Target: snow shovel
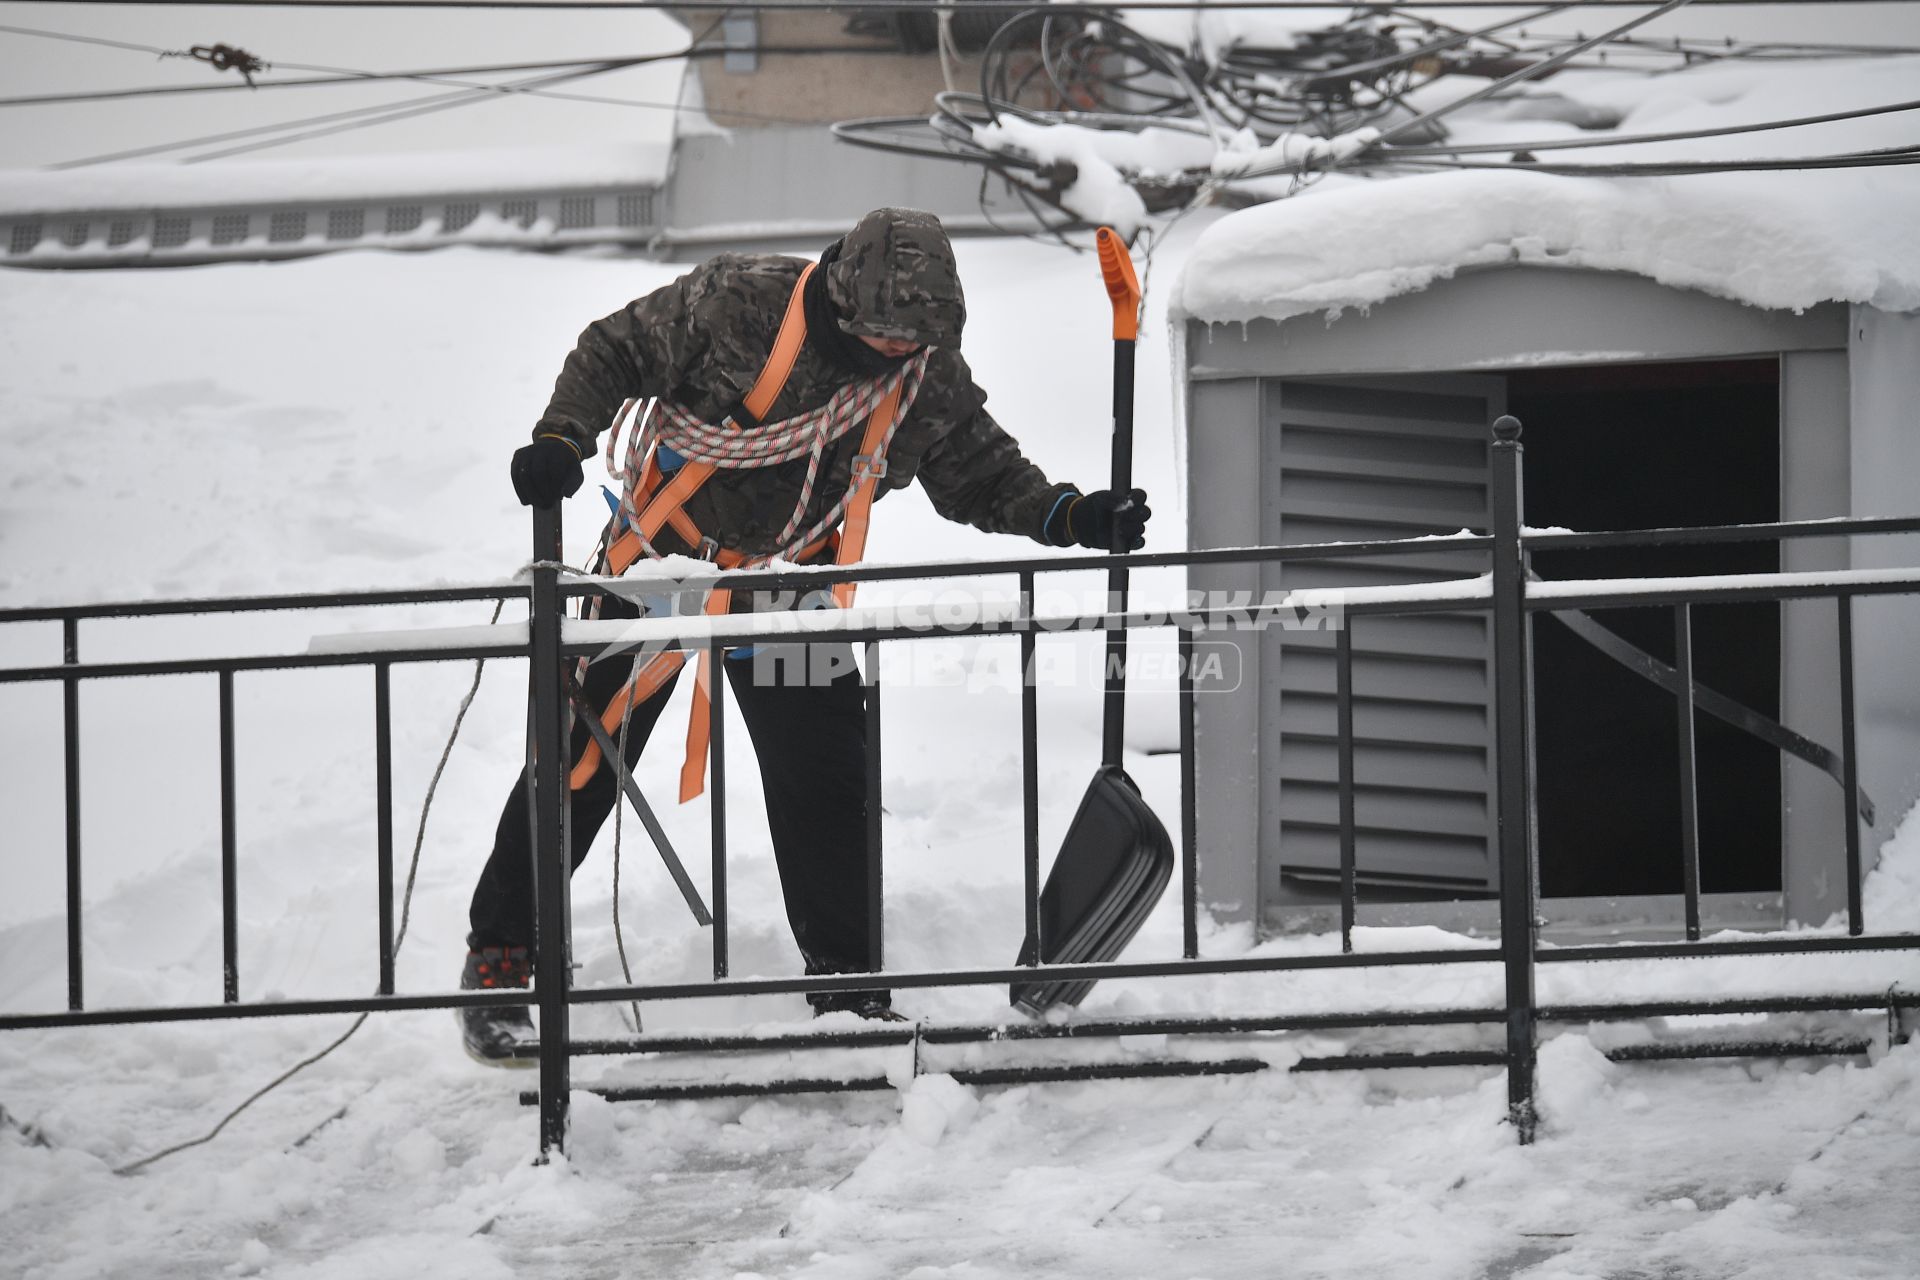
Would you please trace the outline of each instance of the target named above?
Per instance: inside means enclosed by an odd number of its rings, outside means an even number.
[[[1085,963],[1115,959],[1133,938],[1170,882],[1174,859],[1171,839],[1121,764],[1125,697],[1126,629],[1117,626],[1107,632],[1102,761],[1080,803],[1041,893],[1038,912],[1039,938],[1027,937],[1017,963]],[[1101,227],[1096,237],[1102,274],[1113,309],[1114,363],[1112,489],[1124,495],[1131,487],[1135,350],[1140,290],[1127,249],[1113,229]],[[1093,986],[1092,980],[1016,983],[1010,989],[1011,1005],[1037,1017],[1058,1005],[1077,1006]],[[1121,615],[1127,608],[1128,570],[1118,566],[1109,571],[1109,597]],[[1114,553],[1126,551],[1116,531]]]

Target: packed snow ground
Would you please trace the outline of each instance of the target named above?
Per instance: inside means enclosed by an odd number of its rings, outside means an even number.
[[[126,1177],[113,1170],[206,1131],[241,1098],[342,1034],[344,1017],[0,1034],[0,1243],[11,1273],[34,1278],[260,1276],[299,1280],[520,1276],[991,1280],[1001,1277],[1527,1277],[1911,1277],[1920,1249],[1920,1047],[1879,1040],[1867,1059],[1615,1067],[1600,1050],[1669,1029],[1628,1027],[1558,1035],[1542,1048],[1542,1140],[1522,1149],[1504,1124],[1504,1079],[1480,1069],[1232,1077],[972,1090],[939,1071],[987,1051],[928,1049],[917,1079],[903,1049],[694,1067],[703,1074],[892,1072],[892,1093],[617,1106],[577,1093],[569,1161],[535,1168],[535,1116],[515,1099],[530,1078],[469,1063],[446,1013],[384,1015],[202,1145]],[[427,255],[350,254],[288,265],[0,277],[0,444],[6,452],[0,598],[11,604],[501,579],[527,558],[527,528],[504,474],[579,327],[675,272],[658,264],[461,250]],[[366,671],[243,674],[238,680],[241,994],[248,999],[353,995],[375,986],[372,695]],[[84,691],[87,1002],[96,1007],[218,1000],[220,953],[213,679],[184,677],[93,686]],[[999,642],[949,642],[885,696],[889,960],[916,969],[1005,963],[1019,944],[1018,701]],[[1001,418],[1053,476],[1101,484],[1108,426],[1106,302],[1091,261],[1028,243],[962,243],[971,314],[967,351]],[[64,1008],[58,690],[0,685],[0,803],[6,834],[0,949],[9,1012]],[[398,974],[403,992],[448,990],[460,963],[466,898],[521,751],[521,674],[491,667],[434,803]],[[1494,1004],[1496,966],[1102,984],[1085,1012],[1324,1010]],[[1911,956],[1542,967],[1546,1000],[1913,986]],[[85,657],[301,650],[316,634],[482,623],[486,605],[86,625]],[[795,973],[744,733],[732,733],[732,972]],[[678,982],[706,974],[708,942],[629,823],[620,897],[637,978]],[[1161,303],[1185,242],[1177,237],[1154,266],[1136,466],[1156,505],[1153,546],[1180,546],[1182,525]],[[402,850],[471,666],[446,663],[395,671],[396,810]],[[1098,689],[1088,683],[1042,689],[1042,848],[1055,847],[1097,753]],[[914,490],[877,507],[872,547],[889,560],[1033,553],[1032,544],[946,525]],[[1346,1048],[1465,1046],[1469,1032],[1074,1046],[1076,1056],[1258,1055],[1277,1065]],[[574,885],[580,983],[618,981],[607,835]],[[808,1023],[798,996],[646,1005],[648,1030]],[[1920,928],[1920,822],[1908,821],[1868,887],[1876,928]],[[1176,812],[1174,759],[1138,752],[1173,741],[1170,698],[1136,698],[1129,765],[1163,815]],[[1004,1015],[1001,991],[903,992],[898,1004],[917,1018],[977,1021]],[[671,795],[681,719],[670,709],[640,772],[652,794]],[[706,806],[698,803],[663,814],[705,892]],[[57,626],[0,633],[7,665],[58,661]],[[1362,930],[1363,949],[1484,945],[1430,929]],[[1178,954],[1172,894],[1129,955]],[[603,514],[590,490],[569,504],[570,552],[578,559]],[[581,1061],[577,1080],[618,1082],[664,1066]],[[1207,925],[1207,955],[1244,952],[1244,930]],[[1301,936],[1262,944],[1275,953],[1337,950],[1337,939]],[[616,1034],[619,1011],[600,1005],[575,1025]]]

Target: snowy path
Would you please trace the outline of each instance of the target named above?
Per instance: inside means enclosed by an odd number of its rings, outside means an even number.
[[[571,1164],[535,1169],[524,1158],[533,1118],[510,1100],[527,1075],[472,1070],[457,1088],[440,1079],[383,1081],[300,1148],[250,1160],[250,1175],[317,1189],[251,1238],[209,1214],[172,1243],[169,1266],[141,1269],[152,1280],[210,1274],[228,1262],[276,1276],[652,1277],[960,1280],[1388,1276],[1446,1280],[1909,1276],[1920,1238],[1909,1189],[1920,1184],[1920,1046],[1903,1047],[1869,1072],[1856,1066],[1610,1066],[1582,1039],[1549,1043],[1549,1127],[1535,1147],[1519,1149],[1501,1122],[1505,1085],[1492,1073],[1466,1071],[1248,1076],[969,1091],[941,1077],[923,1078],[908,1095],[905,1121],[893,1094],[704,1103],[610,1104],[579,1094]],[[164,1177],[96,1184],[102,1221],[153,1204]],[[216,1152],[181,1157],[174,1173],[191,1185]]]

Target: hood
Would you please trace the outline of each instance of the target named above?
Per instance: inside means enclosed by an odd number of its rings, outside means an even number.
[[[839,253],[825,265],[828,294],[846,332],[880,338],[904,339],[930,346],[959,348],[965,320],[964,298],[950,243],[938,217],[919,210],[884,208],[868,213],[840,243]]]

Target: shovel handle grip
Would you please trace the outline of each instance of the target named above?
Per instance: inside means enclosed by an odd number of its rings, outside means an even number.
[[[1130,254],[1121,237],[1110,227],[1102,226],[1096,232],[1096,244],[1104,283],[1113,308],[1113,338],[1120,341],[1131,341],[1137,338],[1139,307],[1142,295]]]

